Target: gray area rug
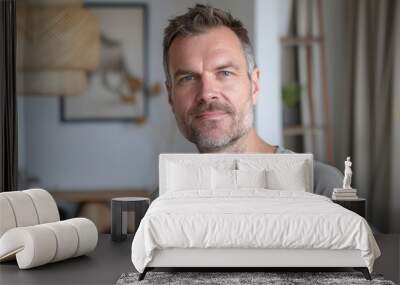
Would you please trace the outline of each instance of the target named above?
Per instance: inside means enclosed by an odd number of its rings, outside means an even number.
[[[326,284],[331,285],[336,284],[340,285],[351,284],[385,284],[396,285],[392,281],[384,280],[381,275],[372,275],[373,281],[366,280],[361,272],[148,272],[144,280],[138,281],[138,273],[123,273],[116,284],[119,285],[129,285],[138,284],[142,285],[149,284],[170,284],[174,285],[195,284],[211,284],[215,285],[220,284],[224,285],[239,284],[281,284],[285,285],[294,284]]]

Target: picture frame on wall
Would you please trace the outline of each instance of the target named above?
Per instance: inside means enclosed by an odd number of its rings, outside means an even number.
[[[100,41],[99,64],[95,70],[87,73],[87,88],[83,93],[75,96],[62,96],[60,100],[61,122],[69,122],[112,121],[128,121],[142,123],[146,121],[148,114],[148,102],[149,98],[148,89],[148,9],[146,4],[140,3],[91,2],[85,3],[85,7],[96,16],[99,27]]]

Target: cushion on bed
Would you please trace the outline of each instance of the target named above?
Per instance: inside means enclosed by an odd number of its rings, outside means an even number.
[[[236,170],[232,170],[228,169],[227,170],[219,169],[212,168],[212,188],[215,190],[228,189],[232,190],[236,190],[237,187],[236,182]]]
[[[263,170],[236,170],[237,180],[237,187],[238,189],[245,188],[268,188],[267,177],[267,172],[264,168]]]
[[[249,171],[245,170],[225,170],[212,168],[212,186],[213,190],[218,191],[232,191],[239,190],[245,188],[267,188],[267,175],[266,170],[253,170]]]
[[[193,166],[187,167],[184,165],[173,163],[169,163],[168,170],[167,189],[171,191],[199,190],[211,190],[212,186],[211,177],[211,167],[205,166]]]
[[[253,171],[258,170],[266,170],[267,176],[267,188],[269,189],[278,190],[305,191],[310,188],[309,185],[310,181],[306,178],[309,177],[310,167],[304,160],[283,159],[281,158],[276,160],[272,159],[268,160],[256,159],[249,160],[243,159],[238,159],[238,169],[241,170]]]
[[[176,157],[169,157],[166,162],[166,167],[169,167],[170,164],[180,165],[187,168],[200,167],[211,167],[217,169],[225,170],[230,169],[232,170],[237,169],[237,164],[236,159],[229,159],[221,157],[214,157],[210,155],[206,154],[176,154]],[[194,159],[190,156],[201,157],[201,159]],[[184,156],[181,159],[180,156]]]
[[[199,193],[224,191],[231,192],[243,188],[259,188],[263,189],[301,191],[313,192],[313,162],[312,155],[308,154],[160,154],[159,171],[159,187],[161,195],[169,191],[176,191],[195,190]],[[265,179],[268,183],[264,184],[260,178],[253,177],[255,171],[267,171]],[[237,174],[232,170],[247,171],[251,171],[248,178],[244,173],[239,182],[237,179]]]
[[[304,165],[299,165],[296,169],[291,170],[290,178],[288,179],[287,175],[282,172],[275,170],[269,170],[267,173],[268,189],[279,190],[302,191],[306,191],[307,187],[306,179],[303,170]]]

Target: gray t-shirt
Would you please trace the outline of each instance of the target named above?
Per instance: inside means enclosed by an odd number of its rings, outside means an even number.
[[[333,188],[342,188],[343,175],[338,169],[334,167],[315,160],[314,163],[314,193],[326,196],[331,198]],[[277,146],[275,153],[295,153],[292,151],[279,146]]]

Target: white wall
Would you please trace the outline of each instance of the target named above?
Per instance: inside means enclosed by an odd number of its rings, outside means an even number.
[[[20,152],[23,156],[28,175],[39,178],[38,186],[50,189],[97,189],[136,188],[153,188],[157,185],[158,175],[158,154],[164,152],[196,152],[195,147],[184,139],[177,129],[175,121],[167,102],[167,96],[164,90],[160,96],[150,98],[148,122],[141,126],[130,123],[113,122],[107,123],[60,123],[59,97],[23,97],[24,110],[23,117],[24,132],[22,146]],[[195,3],[210,3],[218,7],[230,10],[234,15],[239,17],[249,29],[251,36],[254,29],[254,2],[237,0],[190,1],[184,0],[148,0],[149,17],[149,82],[164,82],[164,77],[162,65],[162,44],[163,30],[169,18],[185,12],[187,8]],[[273,134],[274,128],[268,129],[268,135],[273,139],[278,136]],[[272,120],[264,113],[263,118],[268,124]],[[122,2],[144,2],[131,0]],[[273,67],[271,72],[275,72]]]
[[[256,108],[256,114],[255,118],[257,131],[262,138],[271,144],[278,145],[282,144],[281,83],[281,53],[279,40],[281,31],[282,15],[287,4],[286,1],[272,0],[255,0],[254,10],[255,18],[255,24],[254,28],[255,38],[255,50],[257,63],[261,71],[261,91]]]

